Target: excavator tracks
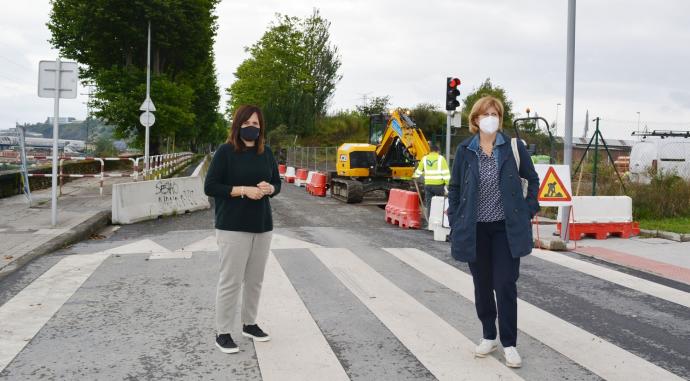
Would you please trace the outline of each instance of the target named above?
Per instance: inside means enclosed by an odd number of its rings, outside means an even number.
[[[364,189],[363,184],[359,181],[336,178],[332,179],[331,196],[340,201],[348,203],[358,203],[362,202],[364,195]]]

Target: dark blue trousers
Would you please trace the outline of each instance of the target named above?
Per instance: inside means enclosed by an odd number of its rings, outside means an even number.
[[[483,338],[491,340],[496,339],[496,318],[498,317],[500,340],[504,347],[516,346],[517,330],[517,289],[516,285],[519,275],[520,258],[512,258],[505,229],[505,222],[502,220],[494,222],[478,222],[476,243],[477,257],[476,262],[470,262],[469,267],[472,273],[475,290],[475,303],[477,314],[483,326]]]

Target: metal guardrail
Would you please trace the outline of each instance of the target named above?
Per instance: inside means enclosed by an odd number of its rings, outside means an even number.
[[[63,178],[100,178],[99,185],[99,192],[102,197],[103,193],[103,184],[106,177],[131,177],[134,181],[138,181],[140,176],[145,180],[160,179],[175,172],[189,163],[193,159],[193,154],[189,152],[149,156],[149,170],[139,170],[140,164],[144,162],[144,157],[132,158],[107,157],[103,158],[86,156],[82,157],[78,156],[63,156],[59,157],[59,167],[60,195],[62,194]],[[81,174],[71,173],[67,174],[63,173],[63,163],[66,161],[95,161],[100,162],[100,173]],[[130,161],[132,164],[132,171],[123,173],[114,174],[105,172],[105,161]],[[26,160],[51,160],[52,156],[44,155],[26,156]],[[28,177],[52,177],[51,173],[39,174],[28,173]]]

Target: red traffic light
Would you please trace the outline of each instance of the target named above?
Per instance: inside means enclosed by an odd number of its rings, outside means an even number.
[[[449,86],[452,88],[454,88],[460,85],[461,83],[460,79],[456,78],[452,78],[449,83]]]

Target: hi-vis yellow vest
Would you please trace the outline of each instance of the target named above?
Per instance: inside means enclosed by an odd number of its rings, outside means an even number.
[[[417,178],[423,175],[424,179],[425,185],[445,185],[449,184],[451,175],[446,161],[444,157],[435,152],[431,152],[420,161],[414,173],[414,177]]]

